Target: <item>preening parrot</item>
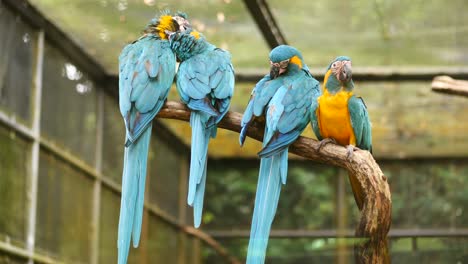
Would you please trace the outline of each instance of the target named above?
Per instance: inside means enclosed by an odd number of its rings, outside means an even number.
[[[247,264],[264,263],[269,233],[277,207],[282,183],[286,185],[288,162],[288,147],[298,138],[309,122],[309,112],[312,105],[320,94],[319,82],[313,78],[301,54],[296,48],[282,44],[272,50],[269,57],[271,66],[270,74],[260,80],[253,90],[241,123],[240,144],[244,143],[249,124],[254,118],[265,116],[266,122],[262,150],[258,153],[261,159],[259,175],[247,257]]]
[[[330,142],[334,142],[347,147],[348,157],[349,159],[352,155],[356,147],[372,152],[372,142],[371,125],[365,103],[361,97],[357,97],[353,94],[354,84],[352,80],[352,71],[351,58],[344,56],[339,56],[328,66],[324,81],[323,94],[318,98],[316,107],[311,112],[311,119],[312,127],[318,139],[321,140],[320,146]],[[355,178],[351,174],[349,176],[354,195],[359,208],[362,208],[363,199],[361,187]]]
[[[152,127],[152,121],[163,105],[166,99],[175,75],[176,67],[176,57],[171,49],[166,31],[174,31],[184,30],[189,25],[184,16],[163,14],[158,18],[153,19],[145,28],[143,36],[123,49],[119,57],[119,101],[120,111],[123,117],[126,129],[126,134],[122,183],[122,192],[118,234],[118,263],[122,264],[127,262],[131,237],[133,237],[133,246],[138,247],[140,236],[143,211],[147,159]]]
[[[181,99],[191,110],[190,123],[192,130],[190,171],[189,176],[189,187],[187,201],[194,211],[194,226],[198,228],[201,224],[207,169],[207,155],[209,139],[216,137],[217,125],[227,112],[234,90],[234,71],[231,61],[230,53],[216,47],[208,42],[203,35],[196,31],[187,30],[180,33],[174,33],[169,36],[171,46],[180,61],[177,76],[177,89]]]

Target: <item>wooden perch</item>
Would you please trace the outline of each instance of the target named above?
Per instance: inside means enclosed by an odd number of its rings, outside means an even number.
[[[350,161],[347,160],[346,150],[344,147],[333,144],[328,144],[321,148],[320,152],[316,152],[320,142],[309,138],[304,137],[300,137],[288,148],[290,152],[310,160],[340,167],[346,169],[351,176],[356,177],[360,184],[360,188],[363,192],[364,201],[361,213],[360,223],[356,228],[356,237],[361,237],[366,238],[363,243],[355,246],[355,256],[358,263],[389,263],[387,243],[387,235],[389,231],[391,223],[391,196],[389,186],[386,178],[370,153],[362,150],[355,151]],[[190,117],[190,111],[184,104],[172,101],[168,101],[157,116],[161,118],[175,119],[189,121]],[[236,112],[229,112],[218,125],[218,127],[233,131],[240,132],[242,115]],[[249,128],[247,135],[252,138],[257,140],[262,141],[263,137],[263,125],[254,122]]]
[[[437,76],[433,79],[432,84],[432,89],[434,92],[450,94],[463,96],[468,97],[468,81],[462,80],[457,80],[445,75],[443,76]]]

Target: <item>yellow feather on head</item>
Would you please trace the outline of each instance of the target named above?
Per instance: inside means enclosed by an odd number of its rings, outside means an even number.
[[[156,29],[161,39],[167,39],[167,34],[165,33],[166,29],[167,31],[171,31],[173,32],[177,30],[174,27],[173,19],[172,16],[168,15],[164,15],[159,18],[159,20]]]
[[[301,70],[302,68],[302,63],[301,59],[297,56],[293,56],[292,58],[291,56],[290,63],[296,64]]]

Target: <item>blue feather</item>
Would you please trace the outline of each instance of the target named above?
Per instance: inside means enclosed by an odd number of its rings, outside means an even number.
[[[122,179],[122,192],[118,234],[117,244],[118,248],[118,263],[123,264],[127,262],[130,246],[130,241],[133,237],[133,246],[137,248],[140,239],[143,211],[148,151],[152,127],[152,121],[161,108],[166,99],[175,75],[176,58],[171,49],[168,41],[159,39],[153,35],[146,35],[137,41],[125,47],[119,57],[119,104],[121,113],[124,119],[126,130],[124,165]]]
[[[286,184],[287,180],[288,162],[288,148],[285,149],[285,150],[281,152],[280,161],[280,172],[282,183],[282,184]]]
[[[211,132],[211,130],[206,128],[206,120],[210,117],[198,111],[192,111],[190,119],[190,123],[192,128],[192,141],[191,156],[189,180],[189,188],[187,202],[190,205],[194,207],[194,226],[199,227],[201,220],[201,214],[203,206],[203,197],[205,188],[206,176],[207,156],[208,144]]]
[[[198,228],[201,225],[203,208],[204,196],[206,183],[207,165],[207,160],[205,156],[205,163],[201,180],[198,184],[197,186],[194,203],[193,205],[194,223],[194,227]]]
[[[311,76],[306,65],[302,62],[303,68],[294,63],[289,64],[287,69],[281,76],[266,76],[258,82],[254,89],[241,123],[240,141],[241,146],[245,139],[248,126],[254,117],[265,116],[266,123],[263,141],[263,148],[259,153],[261,160],[257,190],[247,257],[247,264],[264,264],[270,229],[276,212],[282,184],[286,184],[288,167],[288,148],[299,136],[305,128],[310,119],[308,114],[313,102],[320,94],[320,88],[317,81]],[[286,60],[296,55],[302,61],[302,56],[297,49],[282,44],[270,52],[270,60],[274,63]]]
[[[220,70],[218,70],[210,77],[210,81],[209,85],[212,89],[213,88],[217,87],[220,83],[223,77],[224,72]]]
[[[218,116],[219,114],[219,112],[213,107],[209,101],[204,98],[205,99],[190,99],[187,105],[190,109],[198,111],[201,111],[211,116]]]
[[[181,62],[177,76],[177,89],[182,100],[192,111],[190,119],[192,130],[192,140],[189,182],[189,189],[187,199],[188,204],[194,207],[194,226],[199,227],[201,223],[207,168],[207,154],[210,137],[216,137],[217,125],[227,112],[234,89],[234,71],[230,59],[230,54],[217,48],[208,42],[202,37],[196,38],[188,32],[183,32],[170,38],[171,47]]]
[[[145,185],[148,150],[151,136],[151,124],[136,142],[130,146],[125,148],[124,165],[122,184],[122,191],[120,215],[118,233],[119,264],[126,263],[129,250],[131,236],[133,233],[133,246],[138,247],[140,236],[143,211]]]
[[[246,138],[248,128],[250,123],[253,118],[253,100],[250,100],[243,115],[241,123],[241,130],[239,138],[239,142],[240,146],[243,146],[244,143]]]
[[[174,54],[169,48],[169,43],[155,38],[147,36],[132,44],[125,47],[119,58],[119,68],[121,68],[119,75],[119,102],[121,113],[126,122],[127,134],[126,147],[136,141],[156,115],[160,109],[159,105],[166,100],[171,85],[175,75],[175,69],[176,63]],[[154,64],[159,65],[155,78],[148,75],[148,70],[155,66]],[[159,63],[145,64],[149,60],[151,61],[158,60]],[[156,58],[148,58],[148,56],[156,56]],[[138,118],[136,118],[136,112],[138,112]],[[151,52],[146,52],[149,50],[154,50]]]
[[[302,130],[294,130],[286,134],[278,133],[277,137],[276,137],[267,144],[258,154],[261,158],[268,157],[272,156],[285,149],[297,139],[302,132]]]
[[[281,188],[281,182],[286,180],[281,180],[282,174],[282,170],[279,166],[283,165],[284,156],[282,152],[269,158],[262,158],[261,160],[259,178],[256,194],[255,203],[248,249],[247,264],[260,264],[264,263],[269,234],[276,211],[279,199]],[[287,162],[287,153],[286,155],[286,164]]]
[[[246,123],[245,125],[241,127],[240,135],[239,138],[239,142],[240,146],[243,146],[244,143],[246,138],[249,125],[249,123]]]

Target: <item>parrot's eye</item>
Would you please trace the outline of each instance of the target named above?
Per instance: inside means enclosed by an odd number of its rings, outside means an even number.
[[[185,18],[178,16],[174,16],[173,19],[176,22],[179,29],[179,31],[183,31],[187,30],[190,26],[189,22]]]
[[[332,65],[333,68],[336,68],[337,64],[335,61]]]
[[[280,68],[285,69],[288,67],[289,63],[290,60],[288,59],[277,63],[273,63],[275,62],[270,61],[270,65],[275,66]]]

